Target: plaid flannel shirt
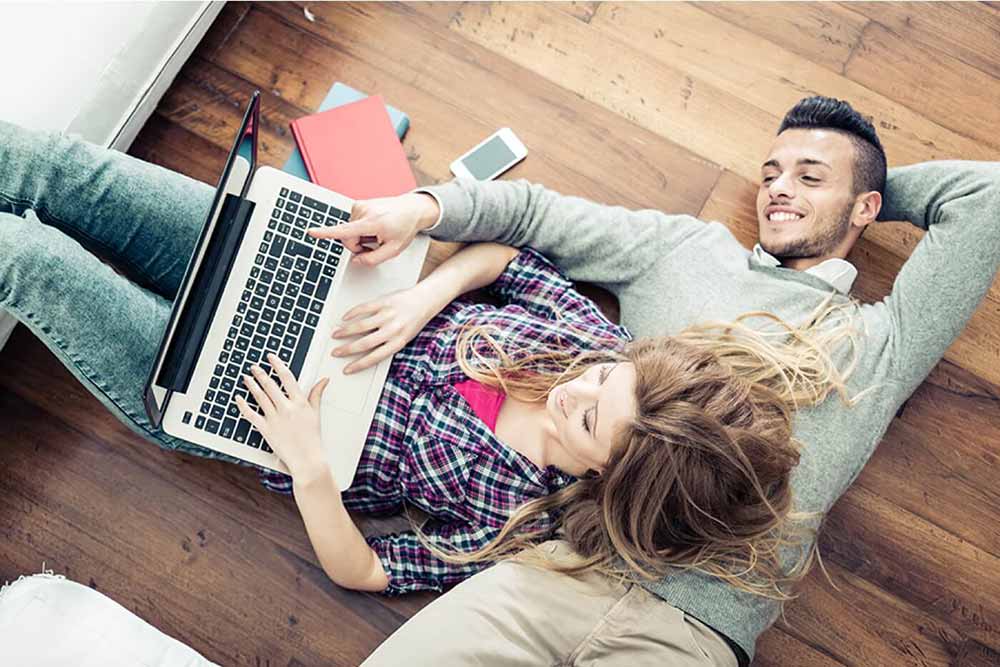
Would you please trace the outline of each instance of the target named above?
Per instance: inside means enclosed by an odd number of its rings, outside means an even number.
[[[631,338],[625,329],[611,322],[544,257],[531,249],[522,249],[489,289],[501,306],[455,300],[435,318],[407,345],[394,356],[352,486],[342,494],[347,509],[376,514],[399,513],[407,502],[431,515],[421,531],[430,543],[445,550],[474,551],[492,541],[518,506],[566,487],[574,478],[553,467],[542,469],[501,441],[479,418],[453,385],[467,379],[456,360],[456,344],[463,325],[487,324],[506,350],[563,349],[574,351],[618,349]],[[390,581],[386,594],[442,589],[484,569],[489,563],[453,564],[437,558],[412,531],[366,538],[378,555]],[[261,471],[261,482],[271,490],[291,494],[291,478],[272,471]],[[551,529],[553,517],[544,517],[532,528]]]

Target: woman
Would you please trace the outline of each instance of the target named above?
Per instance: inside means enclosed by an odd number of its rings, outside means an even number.
[[[327,381],[319,380],[307,399],[286,369],[276,364],[287,393],[261,373],[245,380],[263,415],[243,402],[239,407],[289,467],[292,479],[276,473],[262,475],[266,487],[294,494],[321,562],[335,582],[353,588],[394,593],[440,588],[464,580],[496,559],[513,555],[562,529],[582,561],[558,564],[535,558],[541,565],[577,573],[589,570],[656,577],[672,566],[696,566],[759,594],[783,597],[782,585],[804,573],[809,553],[790,574],[779,567],[778,548],[802,539],[790,515],[789,475],[799,456],[790,433],[794,405],[816,403],[844,381],[823,351],[851,332],[844,326],[822,331],[843,309],[825,309],[811,326],[798,330],[782,325],[772,335],[794,332],[795,339],[777,344],[742,324],[692,327],[679,335],[634,342],[537,252],[483,243],[461,250],[415,287],[346,313],[347,324],[333,335],[390,330],[420,331],[395,357],[352,487],[341,495],[321,454],[318,406]],[[397,514],[409,502],[432,517],[426,526],[394,535],[362,538],[346,510]],[[486,284],[500,306],[450,299]],[[408,305],[408,316],[392,312]]]
[[[654,574],[668,567],[697,567],[764,595],[782,596],[781,583],[805,571],[778,567],[778,547],[797,541],[787,478],[798,457],[789,426],[793,406],[820,400],[844,381],[825,351],[851,333],[836,311],[826,309],[799,331],[781,327],[764,337],[741,325],[697,327],[673,337],[630,344],[628,333],[608,321],[537,253],[480,245],[462,251],[412,291],[392,297],[405,302],[434,294],[439,304],[470,288],[491,283],[502,307],[457,302],[449,306],[396,357],[353,487],[342,496],[317,451],[319,384],[306,397],[280,363],[273,363],[287,392],[263,376],[246,381],[262,411],[242,406],[292,472],[292,481],[270,474],[265,481],[273,488],[292,489],[321,562],[334,581],[355,588],[393,593],[446,586],[560,528],[584,561],[554,567]],[[210,187],[169,171],[62,136],[28,132],[0,122],[0,304],[32,330],[108,409],[137,433],[163,447],[211,457],[220,456],[151,428],[141,404],[141,391],[182,276],[213,195]],[[398,511],[408,501],[432,516],[420,531],[363,540],[345,508],[382,512]],[[80,245],[91,247],[116,264],[127,278],[113,271]]]

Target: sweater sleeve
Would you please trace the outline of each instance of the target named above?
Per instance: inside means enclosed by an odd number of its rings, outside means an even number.
[[[580,197],[566,196],[524,180],[483,182],[470,179],[457,179],[446,183],[419,189],[435,197],[443,212],[437,225],[429,232],[434,238],[451,241],[495,241],[516,247],[531,247],[553,261],[570,279],[594,283],[616,294],[624,287],[640,278],[652,265],[703,228],[707,224],[688,215],[670,215],[654,210],[630,210],[622,207],[601,205]]]
[[[896,277],[891,294],[880,303],[891,323],[889,346],[892,378],[900,384],[904,399],[922,382],[961,332],[987,293],[1000,266],[1000,163],[957,161],[940,161],[916,164],[890,170],[880,220],[905,220],[927,231]]]

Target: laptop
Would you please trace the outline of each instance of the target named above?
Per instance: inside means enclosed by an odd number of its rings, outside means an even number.
[[[402,254],[373,268],[350,264],[350,252],[338,242],[313,238],[304,231],[346,223],[354,202],[348,197],[271,167],[256,168],[260,102],[259,91],[254,92],[221,176],[210,212],[189,262],[144,391],[144,404],[151,423],[174,437],[274,470],[288,472],[258,431],[241,415],[234,398],[238,395],[255,404],[241,378],[257,363],[281,385],[266,356],[270,352],[285,361],[306,393],[321,378],[330,377],[321,406],[321,441],[341,489],[350,487],[392,359],[365,370],[345,376],[341,371],[352,359],[330,357],[332,348],[345,342],[329,337],[344,313],[353,306],[417,283],[430,240],[421,234]]]

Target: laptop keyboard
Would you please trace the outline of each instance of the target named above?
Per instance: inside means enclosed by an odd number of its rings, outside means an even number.
[[[257,364],[281,386],[266,355],[272,353],[278,356],[298,379],[318,323],[322,309],[342,259],[343,246],[335,241],[314,238],[304,233],[307,229],[341,224],[349,219],[351,214],[283,187],[258,250],[207,390],[193,424],[196,428],[266,452],[273,452],[260,433],[242,416],[234,399],[241,395],[252,407],[258,405],[242,381],[242,376],[249,373],[252,365]],[[186,412],[183,421],[189,424],[192,414]]]

